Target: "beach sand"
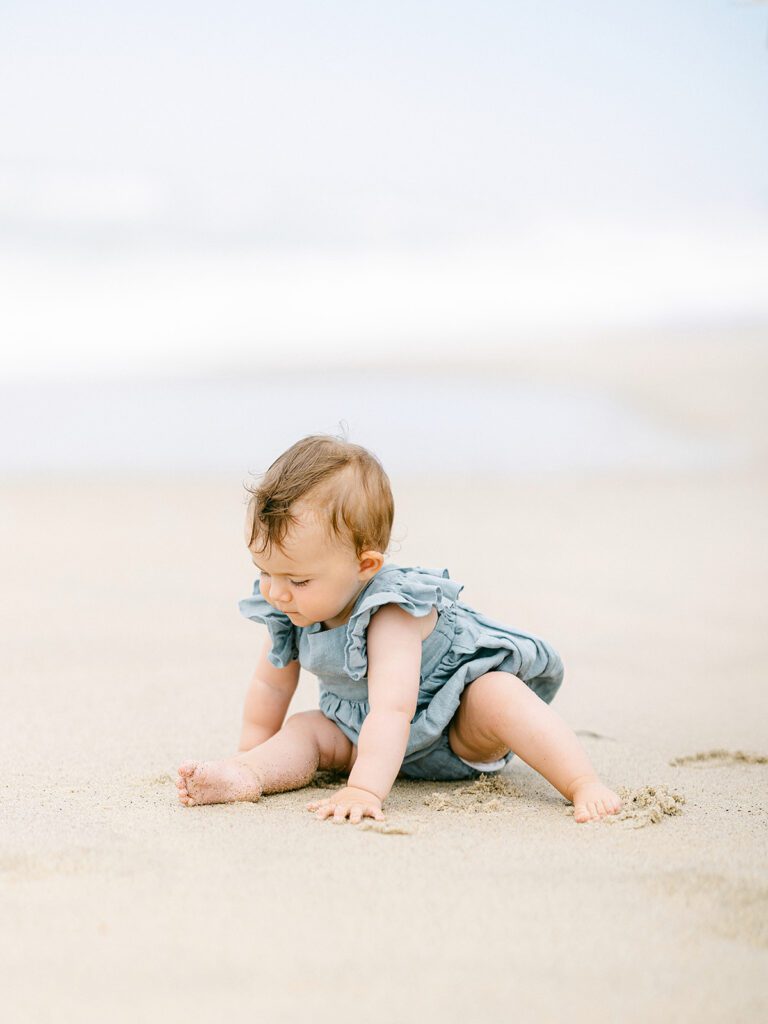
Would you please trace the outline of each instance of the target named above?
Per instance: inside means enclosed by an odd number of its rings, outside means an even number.
[[[461,598],[492,617],[549,638],[565,659],[566,679],[553,707],[575,728],[607,784],[625,789],[625,810],[617,820],[577,826],[560,794],[518,760],[495,778],[472,784],[397,781],[386,804],[387,826],[341,826],[315,820],[304,805],[334,781],[321,774],[313,787],[247,804],[184,808],[176,801],[175,771],[180,760],[228,756],[236,747],[242,702],[262,630],[237,615],[236,600],[250,591],[253,575],[241,541],[242,479],[16,479],[1,488],[3,712],[0,722],[0,985],[3,1019],[10,1022],[219,1022],[229,1015],[270,1022],[329,1021],[762,1021],[768,1017],[768,743],[765,693],[768,684],[766,338],[711,336],[643,346],[556,348],[510,359],[510,373],[587,382],[694,436],[735,441],[745,454],[729,468],[678,472],[634,471],[505,479],[393,479],[398,508],[393,562],[445,568],[466,586]],[[316,707],[315,680],[304,674],[291,710]]]

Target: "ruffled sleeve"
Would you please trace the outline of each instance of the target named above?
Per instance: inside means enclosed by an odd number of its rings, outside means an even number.
[[[255,581],[252,596],[239,601],[240,614],[251,620],[267,625],[272,643],[272,648],[268,655],[268,659],[275,667],[284,668],[292,661],[297,660],[299,655],[297,629],[286,615],[270,605],[261,594],[258,580]]]
[[[454,603],[464,586],[450,579],[448,569],[436,569],[388,567],[382,570],[374,577],[364,592],[347,625],[345,652],[345,671],[353,680],[359,680],[367,675],[367,647],[366,636],[371,617],[384,604],[396,604],[415,617],[424,617],[434,608],[440,610],[445,603]]]

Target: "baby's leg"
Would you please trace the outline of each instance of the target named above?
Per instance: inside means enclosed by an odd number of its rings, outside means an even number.
[[[510,750],[542,775],[573,804],[575,821],[582,822],[617,812],[621,806],[620,798],[601,782],[576,736],[563,720],[520,679],[508,673],[492,672],[477,679],[466,688],[449,730],[449,743],[455,754],[472,761],[492,761]]]
[[[178,788],[180,801],[187,806],[200,804],[258,800],[261,795],[301,788],[310,782],[318,769],[348,770],[355,747],[341,730],[317,709],[291,715],[277,734],[253,749],[224,760],[205,762],[184,762],[179,768]]]

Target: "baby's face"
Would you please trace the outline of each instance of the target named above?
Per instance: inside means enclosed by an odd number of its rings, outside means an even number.
[[[299,521],[291,527],[280,548],[274,547],[268,552],[252,552],[253,561],[260,571],[260,591],[268,603],[286,614],[294,625],[302,627],[321,621],[328,629],[343,625],[349,618],[357,596],[384,562],[380,552],[365,552],[358,558],[353,548],[328,538],[325,528],[317,520],[311,509],[291,508]]]

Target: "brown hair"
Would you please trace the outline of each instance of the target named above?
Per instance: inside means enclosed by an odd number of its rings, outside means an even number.
[[[310,435],[299,440],[273,462],[255,487],[245,486],[251,496],[248,503],[250,529],[249,550],[260,539],[259,553],[281,545],[290,526],[298,520],[290,509],[303,497],[327,526],[329,534],[351,543],[357,555],[370,548],[385,553],[389,543],[394,515],[394,505],[389,480],[377,457],[364,448],[338,437],[327,435]]]

